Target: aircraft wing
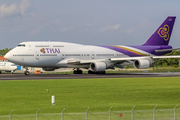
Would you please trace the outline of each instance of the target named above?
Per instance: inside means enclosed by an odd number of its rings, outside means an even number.
[[[138,57],[133,57],[119,58],[104,59],[93,59],[89,60],[75,59],[74,58],[70,59],[65,59],[61,61],[58,63],[59,65],[62,64],[89,64],[93,62],[102,62],[100,61],[105,62],[105,61],[114,62],[120,62],[129,61],[133,61],[141,59],[156,59],[171,58],[180,58],[180,56],[176,55],[178,56],[152,56]]]
[[[93,62],[104,61],[109,60],[107,59],[96,59],[88,60],[76,59],[72,58],[70,59],[65,59],[59,62],[58,65],[63,64],[89,64]]]
[[[149,59],[149,58],[153,59],[157,59],[170,58],[180,58],[180,55],[175,55],[177,56],[153,56],[139,57],[134,57],[120,58],[116,58],[106,59],[102,59],[88,60],[68,60],[67,63],[70,64],[77,64],[77,63],[81,64],[85,64],[94,62],[103,61],[108,61],[106,60],[114,62],[129,61],[133,61],[139,59]]]
[[[91,60],[68,60],[67,63],[70,64],[88,64],[93,62],[106,61],[111,60],[109,59],[93,59]]]
[[[134,61],[132,60],[142,59],[146,59],[150,58],[153,59],[157,59],[170,58],[180,58],[180,55],[177,55],[173,56],[153,56],[139,57],[135,57],[121,58],[112,58],[111,61],[120,61],[127,60],[131,60]]]
[[[143,59],[147,59],[152,57],[147,56],[149,57],[145,56],[147,57],[134,57],[120,58],[113,58],[109,59],[113,62],[114,62],[118,61],[116,62],[121,61],[126,61],[127,59],[127,61],[131,60],[134,61],[132,60]]]

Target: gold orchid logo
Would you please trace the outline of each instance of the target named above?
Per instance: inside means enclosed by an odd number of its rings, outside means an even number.
[[[158,30],[157,34],[158,33],[160,37],[164,38],[165,41],[168,41],[169,39],[169,26],[168,25],[164,25],[164,27],[162,27]]]
[[[43,48],[39,50],[41,51],[41,52],[45,54],[45,49]]]

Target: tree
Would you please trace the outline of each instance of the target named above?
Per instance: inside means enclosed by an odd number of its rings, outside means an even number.
[[[162,59],[158,60],[155,66],[163,66],[161,67],[171,66],[178,67],[179,65],[179,58],[165,58],[167,59]],[[180,50],[176,51],[172,51],[171,53],[166,54],[166,56],[175,55],[180,55]]]
[[[4,56],[5,54],[11,50],[11,49],[6,48],[1,50],[0,51],[0,56]]]

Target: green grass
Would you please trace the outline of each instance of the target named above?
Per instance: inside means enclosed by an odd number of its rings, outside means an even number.
[[[66,108],[66,113],[77,112],[85,112],[89,106],[90,107],[89,112],[101,112],[108,111],[112,105],[113,107],[112,111],[120,111],[131,110],[134,105],[136,106],[136,110],[152,110],[156,104],[158,105],[157,109],[174,109],[175,105],[180,103],[180,77],[161,77],[157,78],[118,78],[96,79],[76,79],[54,80],[30,80],[8,81],[0,81],[0,115],[9,115],[13,109],[15,115],[26,114],[35,114],[38,109],[40,109],[40,113],[61,113],[64,108]],[[55,104],[53,107],[51,104],[51,96],[55,94]],[[49,94],[47,91],[48,88]]]

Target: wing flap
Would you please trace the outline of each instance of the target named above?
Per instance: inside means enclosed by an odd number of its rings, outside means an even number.
[[[67,63],[70,64],[80,64],[80,60],[67,60]]]
[[[114,62],[119,61],[125,61],[128,60],[126,61],[131,60],[133,61],[134,60],[141,59],[152,58],[150,57],[128,57],[126,58],[111,58],[110,60]]]
[[[104,61],[111,60],[109,59],[94,59],[92,60],[81,60],[80,62],[81,64],[85,64],[95,62]]]
[[[57,64],[89,64],[93,62],[104,61],[110,60],[108,59],[97,59],[87,60],[73,59],[65,59],[61,61]]]

